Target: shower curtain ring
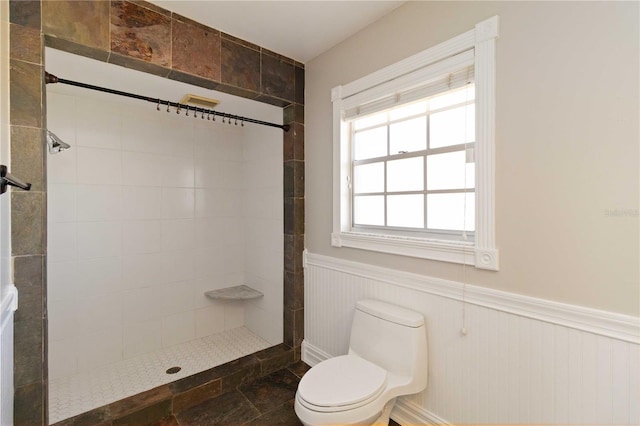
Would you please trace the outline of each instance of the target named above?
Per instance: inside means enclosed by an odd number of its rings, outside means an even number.
[[[189,114],[189,106],[187,106],[187,110],[185,116],[187,116],[188,118]]]
[[[231,115],[229,115],[227,123],[230,124],[231,124]]]
[[[244,116],[241,120],[241,127],[244,127]]]
[[[160,111],[160,100],[158,97],[157,107],[157,111]]]
[[[210,112],[211,111],[207,110],[207,120],[210,120]]]
[[[166,112],[169,113],[170,111],[170,105],[168,100],[167,103],[167,107]]]
[[[180,115],[178,114],[180,114],[180,108],[181,110],[180,105],[181,104],[177,104],[176,114]]]
[[[238,120],[236,115],[235,122],[235,126],[239,125],[238,124]]]
[[[198,108],[194,107],[194,115],[193,113],[194,118],[197,118],[197,109]]]

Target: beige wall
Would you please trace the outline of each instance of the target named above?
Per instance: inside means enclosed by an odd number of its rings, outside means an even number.
[[[468,283],[526,295],[637,316],[639,312],[639,79],[639,4],[635,2],[616,3],[538,2],[409,2],[381,20],[306,64],[306,248],[311,252],[452,280],[461,280],[463,268],[459,265],[330,246],[332,205],[332,133],[330,88],[349,82],[473,28],[476,23],[495,15],[500,15],[500,37],[497,41],[496,177],[496,235],[500,256],[500,272],[466,269]],[[610,215],[609,211],[624,211],[623,215]]]

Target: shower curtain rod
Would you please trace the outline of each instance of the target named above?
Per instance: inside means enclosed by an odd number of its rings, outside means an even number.
[[[156,104],[159,111],[161,105],[166,105],[168,113],[170,107],[175,107],[178,115],[182,109],[186,110],[186,116],[192,110],[196,119],[197,113],[201,114],[203,120],[206,114],[208,120],[212,116],[214,122],[216,116],[222,117],[222,123],[226,118],[230,125],[233,119],[237,125],[239,120],[243,126],[244,122],[279,128],[288,133],[291,125],[285,124],[283,125],[231,114],[174,102],[116,90],[60,78],[45,71],[45,80],[46,84],[60,83],[107,93],[145,101]]]

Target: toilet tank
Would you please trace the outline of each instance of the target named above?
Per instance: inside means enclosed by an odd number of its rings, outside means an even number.
[[[368,299],[357,302],[351,332],[349,353],[359,356],[385,369],[389,372],[402,378],[406,378],[416,393],[425,388],[427,379],[427,353],[426,330],[423,314],[402,307],[377,300]]]

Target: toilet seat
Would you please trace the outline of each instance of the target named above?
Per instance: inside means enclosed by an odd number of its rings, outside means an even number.
[[[325,412],[335,412],[353,409],[367,404],[379,396],[383,391],[387,382],[387,371],[376,365],[355,355],[346,355],[329,359],[317,365],[306,373],[300,382],[298,390],[298,399],[300,403],[311,410]]]

